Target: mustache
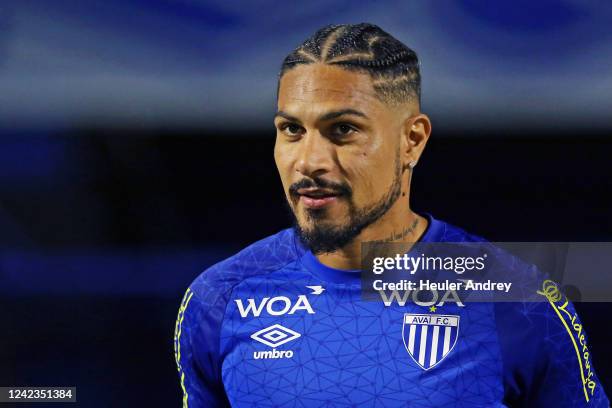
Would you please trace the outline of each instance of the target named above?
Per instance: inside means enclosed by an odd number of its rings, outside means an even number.
[[[293,184],[289,187],[289,191],[290,195],[294,196],[298,196],[298,190],[304,188],[323,188],[331,191],[335,194],[341,196],[347,196],[347,197],[352,195],[352,190],[348,184],[344,183],[337,183],[333,182],[317,177],[311,179],[309,178],[305,178]]]

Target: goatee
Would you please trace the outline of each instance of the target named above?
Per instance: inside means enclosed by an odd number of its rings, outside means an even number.
[[[326,209],[307,209],[306,214],[309,222],[313,224],[312,228],[306,229],[302,228],[293,212],[294,229],[300,240],[313,254],[329,253],[337,251],[350,243],[366,228],[382,217],[393,205],[401,195],[401,181],[402,171],[398,155],[396,162],[395,176],[391,186],[385,195],[376,202],[363,208],[357,208],[352,200],[352,191],[346,189],[338,198],[346,200],[348,205],[348,223],[344,225],[333,225],[326,221]],[[316,178],[308,186],[329,187],[329,183]]]

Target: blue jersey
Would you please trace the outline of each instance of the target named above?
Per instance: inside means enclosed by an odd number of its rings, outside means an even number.
[[[260,241],[206,270],[189,287],[181,304],[175,330],[175,351],[185,407],[515,407],[609,407],[609,402],[595,374],[586,337],[571,302],[559,297],[540,302],[467,303],[448,301],[427,307],[411,302],[375,302],[362,300],[360,273],[327,267],[302,245],[291,228]],[[483,240],[428,215],[429,225],[420,242],[478,242]]]

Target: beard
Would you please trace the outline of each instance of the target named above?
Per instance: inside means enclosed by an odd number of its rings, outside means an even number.
[[[334,184],[319,178],[314,178],[310,180],[303,180],[291,186],[290,193],[295,197],[297,189],[309,187],[331,188],[338,193],[339,198],[347,200],[348,208],[347,222],[342,225],[331,225],[326,220],[326,209],[306,209],[307,221],[314,225],[309,228],[301,228],[294,210],[291,211],[293,217],[294,229],[300,240],[314,255],[318,254],[335,252],[350,243],[366,228],[378,220],[390,209],[400,196],[401,192],[401,182],[402,170],[398,152],[396,159],[394,180],[385,194],[377,201],[358,209],[352,199],[352,191],[349,186],[342,184]]]

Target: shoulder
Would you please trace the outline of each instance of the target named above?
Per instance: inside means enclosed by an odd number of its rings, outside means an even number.
[[[191,284],[190,288],[196,296],[207,303],[212,300],[230,291],[233,286],[252,276],[273,272],[292,262],[296,261],[303,253],[302,247],[297,244],[294,229],[286,229],[260,240],[248,246],[232,256],[213,265],[202,272]]]
[[[526,246],[516,246],[511,243],[497,242],[491,242],[486,238],[479,235],[468,232],[462,228],[444,221],[434,219],[431,217],[432,227],[437,228],[436,239],[431,240],[435,242],[457,244],[449,248],[459,251],[485,253],[489,257],[488,261],[492,270],[499,274],[504,273],[510,275],[506,277],[516,280],[523,275],[527,275],[532,278],[543,278],[545,275],[538,275],[536,266],[523,260],[519,254],[525,251]]]
[[[434,242],[449,242],[453,243],[466,242],[488,242],[487,239],[475,234],[467,232],[465,229],[445,221],[437,219],[429,214],[426,214],[429,224],[425,236],[425,241]]]

